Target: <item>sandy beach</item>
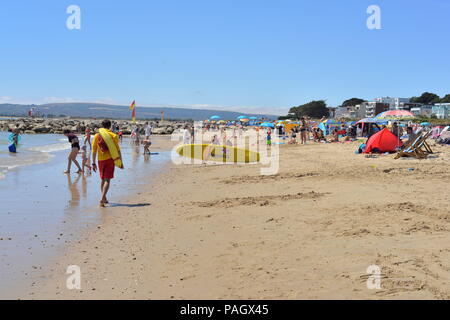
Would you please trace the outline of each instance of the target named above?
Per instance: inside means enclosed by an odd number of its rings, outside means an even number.
[[[353,306],[335,301],[450,300],[450,41],[445,41],[450,31],[450,0],[410,1],[141,1],[5,1],[0,2],[1,73],[0,84],[0,300],[54,301],[147,301],[138,305],[171,319],[260,317],[290,319],[285,313],[302,314],[311,302],[314,314],[329,310],[355,314]],[[332,308],[317,307],[320,300],[332,300]],[[415,308],[398,308],[403,317]]]
[[[450,150],[447,146],[431,145],[436,153],[425,160],[407,159],[394,160],[392,155],[381,155],[374,159],[355,154],[358,142],[280,146],[280,172],[276,175],[260,176],[260,165],[176,166],[170,163],[145,190],[126,200],[125,205],[103,209],[101,222],[71,245],[38,276],[29,278],[29,289],[14,298],[28,299],[450,299],[450,234],[450,215],[448,187]],[[78,265],[81,269],[81,290],[67,290],[66,285],[68,265]],[[366,283],[369,276],[366,268],[375,264],[381,268],[381,289],[369,290]],[[150,206],[138,206],[146,202]]]

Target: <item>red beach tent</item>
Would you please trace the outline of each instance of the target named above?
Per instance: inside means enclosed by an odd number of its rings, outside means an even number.
[[[394,152],[399,147],[403,145],[402,141],[396,136],[392,133],[386,128],[371,136],[366,145],[365,153],[377,152],[381,153],[390,152]]]

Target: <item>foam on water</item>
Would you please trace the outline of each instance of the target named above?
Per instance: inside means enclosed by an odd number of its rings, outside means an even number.
[[[65,150],[69,150],[70,149],[70,145],[66,142],[67,143],[58,143],[40,146],[32,147],[28,148],[27,150],[39,152],[49,153],[54,152]]]

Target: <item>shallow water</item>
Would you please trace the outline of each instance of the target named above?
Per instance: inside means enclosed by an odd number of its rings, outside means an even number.
[[[67,138],[62,135],[21,135],[17,151],[19,152],[15,154],[9,152],[8,147],[11,143],[9,139],[10,133],[8,132],[0,132],[0,179],[5,178],[6,174],[11,170],[18,167],[31,165],[50,161],[53,156],[52,153],[63,150],[67,150],[71,147],[67,142]]]
[[[0,179],[0,297],[11,297],[10,293],[20,288],[24,278],[38,272],[49,259],[56,256],[84,230],[101,222],[103,213],[97,209],[100,192],[100,180],[97,174],[90,175],[62,174],[67,165],[67,156],[70,146],[65,137],[60,135],[43,135],[23,136],[17,154],[13,155],[3,152],[7,145],[7,133],[1,133],[0,154],[0,166],[3,172],[3,179]],[[129,139],[125,139],[121,146],[124,160],[125,170],[116,170],[109,196],[111,205],[121,205],[121,201],[151,182],[152,178],[170,158],[170,152],[162,152],[157,155],[143,157],[142,149],[138,150],[129,144]],[[72,164],[72,172],[77,170]]]

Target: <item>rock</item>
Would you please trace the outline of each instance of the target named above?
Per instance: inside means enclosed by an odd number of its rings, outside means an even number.
[[[49,133],[52,129],[51,127],[47,126],[37,126],[33,128],[33,131],[35,131],[35,133]]]
[[[162,127],[163,128],[153,128],[152,133],[155,134],[165,134],[165,132],[166,128]]]
[[[174,132],[174,128],[170,126],[169,126],[165,128],[165,134],[172,134]]]
[[[15,129],[21,130],[19,132],[30,134],[47,134],[45,133],[61,134],[65,129],[80,134],[84,134],[86,128],[90,129],[92,133],[96,132],[101,126],[101,120],[78,119],[56,118],[38,119],[40,118],[18,118],[14,119],[0,120],[0,130],[5,131],[11,131]],[[148,121],[153,128],[152,133],[158,135],[171,134],[176,130],[184,127],[188,122],[179,121],[175,122],[167,121],[168,120],[162,122],[158,121]],[[136,124],[126,120],[112,120],[118,124],[124,135],[130,135]],[[144,130],[146,121],[138,121],[137,124],[140,128],[141,134],[144,134]]]

